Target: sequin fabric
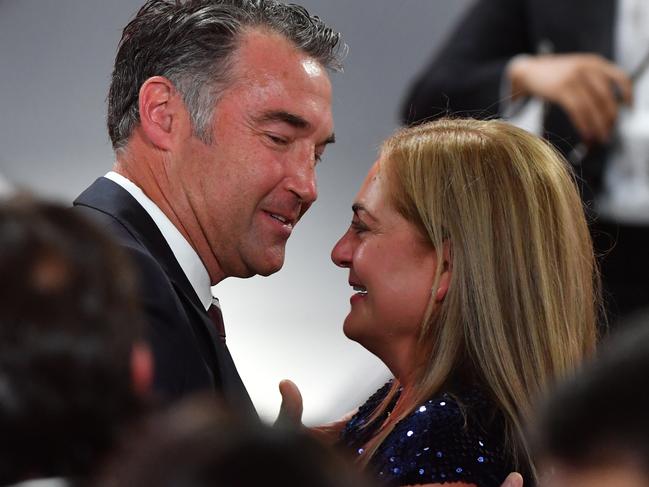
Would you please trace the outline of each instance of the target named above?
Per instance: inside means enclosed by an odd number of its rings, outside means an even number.
[[[408,416],[398,423],[372,458],[369,465],[379,479],[388,485],[410,485],[432,483],[463,482],[475,484],[479,487],[498,487],[513,467],[503,448],[503,422],[495,412],[493,405],[478,388],[467,388],[461,392],[454,394],[442,393],[421,404]],[[362,428],[376,407],[386,395],[390,386],[389,382],[367,400],[345,427],[340,438],[340,444],[352,450],[354,455],[364,455],[363,446],[374,433],[387,414],[374,425]]]

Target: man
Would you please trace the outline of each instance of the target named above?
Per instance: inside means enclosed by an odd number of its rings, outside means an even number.
[[[143,342],[141,317],[133,298],[134,281],[124,255],[113,242],[79,214],[71,214],[68,208],[17,198],[0,204],[0,271],[4,284],[0,289],[0,441],[0,485],[36,478],[87,477],[103,464],[123,429],[141,414],[150,390],[153,365],[148,347]]]
[[[649,4],[644,0],[478,0],[467,13],[445,45],[412,86],[403,108],[403,118],[408,124],[449,112],[483,118],[518,115],[534,106],[528,99],[540,101],[538,113],[526,113],[536,118],[538,130],[561,150],[573,165],[582,187],[584,200],[596,219],[591,228],[597,252],[601,255],[602,274],[611,322],[649,306],[649,263],[645,250],[649,242],[649,134],[645,118],[649,112],[649,77],[646,72],[646,56],[649,52]]]
[[[98,180],[75,201],[75,206],[101,223],[129,253],[138,270],[141,300],[150,325],[150,337],[156,365],[155,389],[165,397],[174,398],[199,389],[218,389],[232,406],[255,413],[226,346],[218,304],[209,288],[226,278],[273,274],[282,267],[286,242],[295,225],[316,198],[315,167],[328,144],[334,141],[331,107],[331,85],[325,68],[339,68],[340,36],[299,6],[281,4],[273,0],[149,0],[124,30],[117,55],[108,100],[108,128],[117,158],[113,171]]]

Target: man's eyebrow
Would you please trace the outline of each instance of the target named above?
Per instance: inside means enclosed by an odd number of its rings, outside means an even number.
[[[307,129],[311,127],[311,123],[299,116],[289,112],[280,110],[278,111],[274,111],[266,112],[256,119],[259,123],[274,122],[278,121],[283,122],[293,127],[300,129]],[[335,134],[333,133],[319,145],[326,145],[335,143]]]
[[[284,111],[273,111],[267,112],[258,117],[257,121],[261,123],[268,122],[273,122],[278,121],[286,123],[296,128],[305,129],[310,127],[311,125],[308,121],[301,117],[297,115]]]

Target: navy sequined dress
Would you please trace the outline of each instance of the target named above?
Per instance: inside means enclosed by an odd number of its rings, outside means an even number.
[[[512,462],[504,450],[504,431],[502,419],[484,393],[477,388],[465,388],[456,394],[442,393],[433,397],[418,407],[408,416],[398,423],[381,445],[370,461],[369,468],[388,485],[411,485],[432,483],[461,482],[475,484],[479,487],[498,487],[509,473],[514,470]],[[355,455],[363,455],[363,446],[387,417],[387,413],[373,425],[363,428],[376,407],[386,396],[391,385],[389,381],[369,399],[346,425],[341,435],[340,444],[352,450]]]

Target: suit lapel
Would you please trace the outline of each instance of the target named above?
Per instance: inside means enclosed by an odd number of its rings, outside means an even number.
[[[178,295],[199,321],[203,328],[201,336],[211,341],[212,357],[218,345],[218,340],[200,300],[183,271],[166,241],[157,226],[148,214],[130,194],[120,186],[107,178],[99,178],[74,201],[74,205],[88,206],[109,215],[123,225],[133,237],[145,247],[162,267],[172,283]]]
[[[222,390],[227,401],[238,407],[250,411],[252,417],[256,416],[254,408],[227,348],[219,339],[212,323],[200,300],[176,259],[166,241],[157,226],[148,214],[130,194],[120,186],[107,178],[99,178],[74,201],[75,205],[87,206],[107,214],[121,223],[134,238],[146,248],[163,268],[173,285],[187,312],[194,316],[189,317],[200,348],[208,354],[202,358],[212,363],[207,369],[217,369],[215,379]]]
[[[108,214],[119,221],[137,241],[141,243],[153,256],[179,290],[188,297],[193,304],[201,305],[198,297],[157,226],[148,214],[136,200],[125,190],[121,186],[106,178],[99,178],[75,200],[74,204],[88,206]]]

